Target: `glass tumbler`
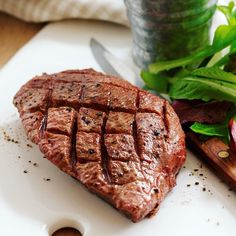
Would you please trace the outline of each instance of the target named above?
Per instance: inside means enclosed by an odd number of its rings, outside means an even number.
[[[134,61],[139,67],[144,68],[150,63],[159,60],[169,60],[179,58],[191,54],[205,46],[209,41],[209,35],[212,18],[216,8],[217,0],[124,0],[127,10],[133,37],[133,47],[132,52]]]

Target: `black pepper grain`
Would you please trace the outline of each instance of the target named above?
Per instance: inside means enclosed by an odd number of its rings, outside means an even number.
[[[94,154],[96,152],[92,149],[88,149],[88,153],[90,154]]]
[[[49,182],[47,181],[51,181],[51,179],[49,178],[43,178],[43,180]]]
[[[195,182],[195,185],[199,185],[199,182]]]
[[[87,121],[86,117],[83,117],[81,118],[87,126],[88,125],[92,122],[88,120]]]
[[[160,134],[160,132],[158,131],[153,131],[154,136],[159,136]]]

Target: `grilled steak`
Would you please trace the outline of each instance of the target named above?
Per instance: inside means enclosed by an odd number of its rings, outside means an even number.
[[[153,215],[166,194],[172,189],[176,181],[176,175],[179,171],[185,159],[185,138],[177,116],[168,102],[140,89],[121,79],[99,73],[91,69],[73,70],[50,75],[45,74],[35,77],[25,84],[14,97],[14,104],[18,109],[23,125],[28,136],[34,143],[38,144],[40,149],[44,156],[62,170],[77,179],[91,191],[97,194],[136,222],[147,216]]]

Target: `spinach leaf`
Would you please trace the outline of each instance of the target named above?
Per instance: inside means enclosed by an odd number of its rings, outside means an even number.
[[[197,69],[192,72],[191,74],[195,76],[197,76],[209,78],[216,79],[216,80],[223,81],[231,83],[236,84],[236,75],[232,74],[234,73],[226,72],[217,67],[203,67],[198,69]]]
[[[228,134],[228,129],[227,124],[223,123],[219,124],[206,124],[195,122],[191,127],[190,125],[190,129],[196,133],[205,135],[210,136],[224,137],[228,137],[229,133]]]
[[[236,84],[220,81],[212,79],[208,79],[199,77],[186,77],[178,80],[172,85],[170,89],[169,94],[172,99],[186,99],[191,100],[196,99],[200,99],[204,101],[209,101],[213,99],[215,99],[219,101],[228,101],[232,102],[236,104]]]
[[[146,71],[142,71],[141,73],[141,77],[142,77],[145,83],[149,88],[153,89],[158,92],[161,93],[167,93],[167,89],[168,79],[166,76],[158,74],[158,75],[150,73],[151,72]]]

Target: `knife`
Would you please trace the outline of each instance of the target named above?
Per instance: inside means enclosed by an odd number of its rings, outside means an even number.
[[[229,150],[229,146],[224,143],[219,139],[214,137],[207,140],[203,141],[193,132],[186,132],[186,139],[188,148],[193,151],[196,155],[209,164],[211,168],[215,171],[216,175],[225,181],[232,189],[236,191],[236,154]],[[141,87],[140,77],[131,69],[126,64],[116,57],[110,52],[99,42],[95,39],[93,37],[90,41],[90,47],[93,54],[97,62],[105,73],[123,78],[124,79],[128,79],[131,83]],[[161,94],[155,94],[159,96]]]
[[[115,56],[99,42],[96,39],[92,38],[90,40],[90,47],[93,55],[99,65],[104,72],[110,75],[112,75],[127,80],[131,83],[139,87],[143,87],[144,84],[139,75],[134,71],[138,69],[136,69],[131,65],[127,66],[127,63],[124,62],[120,59]]]

